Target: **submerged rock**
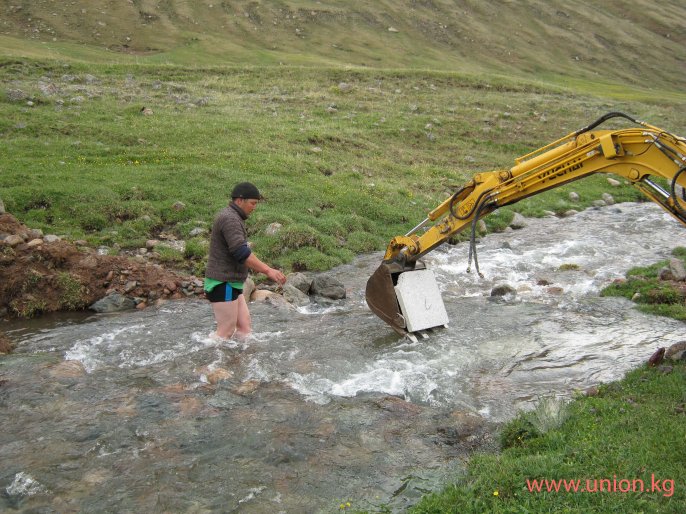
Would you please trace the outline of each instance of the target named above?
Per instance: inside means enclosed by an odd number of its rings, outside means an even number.
[[[89,308],[94,311],[100,313],[107,313],[116,312],[133,309],[136,307],[136,302],[131,298],[117,293],[113,293],[93,303]]]
[[[516,289],[508,284],[499,284],[492,288],[490,295],[493,297],[511,295],[516,295]]]
[[[5,334],[0,333],[0,354],[7,354],[11,353],[14,348],[14,345],[11,340],[4,335]]]

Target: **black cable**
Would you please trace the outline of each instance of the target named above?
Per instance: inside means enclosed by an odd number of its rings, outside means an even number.
[[[463,219],[458,216],[458,215],[454,210],[454,206],[457,201],[457,197],[468,187],[466,186],[462,186],[461,188],[452,195],[451,200],[449,206],[450,213],[456,218],[459,219]]]
[[[480,272],[477,253],[476,242],[476,229],[477,223],[480,218],[481,211],[488,205],[487,202],[482,202],[477,205],[475,214],[472,223],[470,239],[468,263],[467,273],[471,273],[471,268],[472,256],[474,261],[476,271],[480,278],[484,278],[484,275]]]
[[[639,121],[622,112],[610,112],[601,117],[594,122],[587,126],[575,132],[574,135],[577,136],[585,132],[589,131],[605,122],[610,119],[617,117],[622,117],[634,123],[641,124]]]

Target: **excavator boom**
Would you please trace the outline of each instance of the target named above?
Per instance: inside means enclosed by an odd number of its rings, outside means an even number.
[[[425,317],[436,308],[443,308],[436,303],[437,286],[428,285],[422,293],[425,297],[422,302],[428,306],[423,312],[417,312],[417,303],[410,300],[413,293],[399,287],[400,276],[423,268],[419,259],[459,232],[471,226],[471,235],[468,271],[473,258],[478,273],[475,239],[476,222],[501,207],[516,203],[526,198],[597,173],[610,173],[624,178],[686,226],[686,199],[679,197],[678,188],[686,188],[686,139],[675,135],[621,113],[609,113],[587,126],[530,153],[515,159],[515,164],[509,169],[478,173],[470,180],[428,214],[427,218],[405,235],[393,238],[387,247],[382,263],[367,282],[366,293],[367,304],[374,313],[401,335],[411,334],[413,325],[427,325],[416,321],[408,325],[408,319]],[[625,118],[637,126],[618,130],[603,130],[597,129],[603,122],[616,117]],[[429,315],[435,326],[447,324],[447,317]]]

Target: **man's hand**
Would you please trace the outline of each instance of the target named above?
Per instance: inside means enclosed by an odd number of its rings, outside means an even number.
[[[286,276],[282,272],[278,270],[273,268],[269,268],[265,274],[270,279],[276,282],[280,285],[284,285],[286,281]]]

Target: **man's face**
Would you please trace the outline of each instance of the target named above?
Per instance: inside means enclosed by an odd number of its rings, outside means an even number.
[[[245,199],[239,198],[235,199],[235,203],[240,207],[247,216],[249,216],[258,204],[259,200],[255,199]]]

